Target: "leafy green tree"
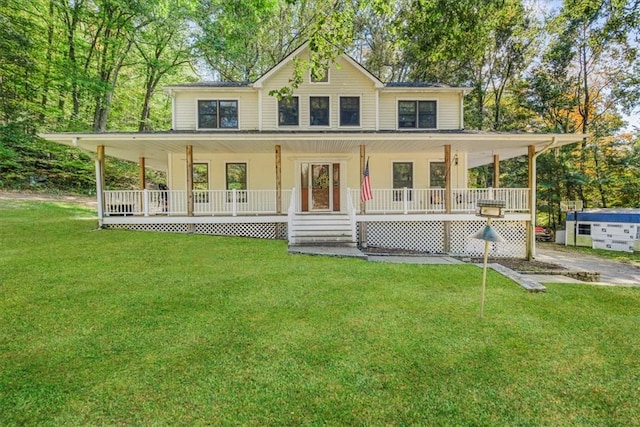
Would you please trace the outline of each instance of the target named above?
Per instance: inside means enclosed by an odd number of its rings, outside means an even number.
[[[159,0],[150,4],[145,5],[145,15],[150,22],[133,34],[133,41],[135,48],[141,59],[141,66],[144,70],[144,92],[138,128],[139,131],[145,131],[152,130],[151,119],[152,98],[156,93],[159,84],[166,76],[177,73],[186,66],[192,66],[194,50],[188,39],[190,32],[188,25],[187,17],[193,13],[192,2],[171,0]]]
[[[22,2],[14,0],[0,0],[0,123],[5,125],[18,120],[22,121],[33,119],[35,107],[34,105],[32,81],[37,71],[37,64],[34,58],[33,44],[31,34],[37,32],[37,28],[23,9]]]

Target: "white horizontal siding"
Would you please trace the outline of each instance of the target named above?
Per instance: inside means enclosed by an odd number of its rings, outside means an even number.
[[[421,93],[414,91],[401,92],[395,91],[386,93],[383,91],[380,95],[380,130],[397,130],[398,118],[397,106],[399,100],[429,100],[437,102],[437,129],[444,130],[461,129],[460,110],[460,96],[456,93],[429,92]]]
[[[231,89],[224,91],[218,90],[214,91],[204,88],[200,91],[191,91],[179,92],[175,94],[175,130],[197,130],[197,100],[238,100],[238,121],[240,130],[258,130],[258,96],[257,92],[238,91]]]
[[[438,124],[438,129],[461,129],[460,112],[460,96],[455,93],[440,93],[438,96],[438,118],[437,116]]]
[[[375,118],[376,110],[376,90],[372,81],[358,69],[342,58],[337,59],[338,68],[333,64],[329,69],[329,83],[309,83],[309,73],[305,73],[303,83],[294,90],[294,96],[299,96],[299,126],[288,126],[278,127],[277,119],[278,103],[276,98],[268,95],[270,91],[279,89],[289,85],[289,81],[293,74],[293,66],[289,64],[285,65],[264,83],[262,103],[263,119],[262,125],[264,130],[321,130],[325,129],[340,130],[351,130],[355,129],[370,130],[375,130],[376,122]],[[309,98],[313,96],[328,96],[330,100],[330,122],[329,127],[309,126]],[[360,126],[340,127],[340,96],[360,97]]]

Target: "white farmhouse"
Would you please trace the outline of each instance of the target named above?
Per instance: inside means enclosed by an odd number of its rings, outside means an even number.
[[[291,97],[280,101],[269,93],[287,85],[293,73],[293,58],[308,58],[308,48],[304,44],[258,80],[246,83],[204,83],[176,85],[165,88],[173,107],[172,130],[161,132],[58,133],[41,135],[51,141],[76,146],[95,155],[100,226],[144,230],[217,234],[288,240],[290,245],[321,244],[371,246],[474,256],[482,255],[483,243],[470,238],[485,222],[474,214],[478,199],[500,199],[506,202],[506,216],[492,224],[508,242],[492,247],[492,256],[531,257],[536,247],[534,238],[536,157],[545,150],[580,141],[584,134],[495,133],[464,131],[463,100],[468,88],[422,83],[384,83],[346,54],[339,56],[321,81],[307,75]],[[104,191],[105,155],[138,162],[142,170],[139,191]],[[499,188],[499,161],[522,155],[529,155],[529,188]],[[494,188],[467,188],[467,169],[491,162],[495,167]],[[168,189],[146,189],[143,170],[147,167],[167,171]],[[367,164],[373,199],[362,201],[361,188]]]

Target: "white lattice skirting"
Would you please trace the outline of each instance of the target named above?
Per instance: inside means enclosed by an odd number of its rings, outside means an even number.
[[[412,250],[429,253],[440,254],[444,252],[445,229],[445,221],[409,221],[405,222],[366,222],[367,245],[371,247]],[[489,247],[489,257],[503,257],[524,258],[526,254],[526,221],[494,221],[491,226],[506,240],[502,243],[491,243]],[[470,237],[486,226],[486,220],[450,222],[450,248],[449,253],[475,257],[484,256],[484,242]],[[358,223],[358,235],[360,236],[361,223]]]
[[[124,229],[142,231],[168,232],[177,233],[187,233],[230,236],[259,238],[266,239],[276,239],[287,240],[287,225],[284,223],[243,223],[241,224],[131,224],[109,225],[105,228],[116,229]]]
[[[366,223],[367,246],[374,247],[411,250],[436,254],[444,254],[445,228],[445,221],[397,221],[391,222],[378,221]],[[287,240],[287,223],[240,223],[218,224],[175,224],[122,224],[105,226],[112,229],[124,229],[144,231],[203,234]],[[490,243],[489,257],[503,257],[524,258],[526,254],[526,221],[494,221],[492,225],[499,235],[506,240],[502,243]],[[473,257],[481,257],[484,253],[484,242],[470,237],[482,229],[487,221],[479,220],[477,221],[449,221],[450,247],[449,253]],[[362,223],[357,223],[358,236],[361,235]]]

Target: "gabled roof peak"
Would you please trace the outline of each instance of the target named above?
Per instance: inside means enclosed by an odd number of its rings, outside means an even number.
[[[253,83],[253,87],[260,88],[265,81],[297,56],[301,54],[304,50],[309,48],[309,41],[306,41],[297,48],[272,68],[264,74]],[[379,88],[384,87],[384,85],[381,80],[370,72],[354,59],[343,51],[339,56],[340,56],[356,68],[369,79],[373,82],[374,86]]]

